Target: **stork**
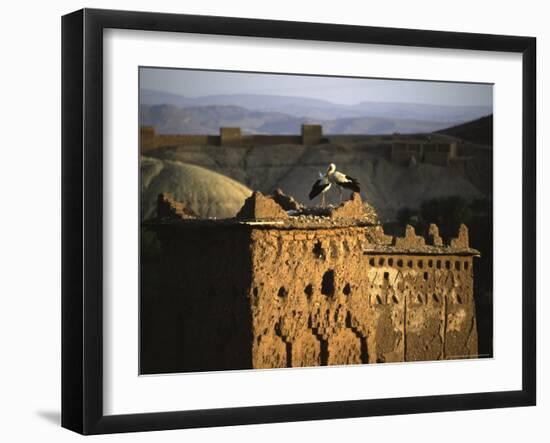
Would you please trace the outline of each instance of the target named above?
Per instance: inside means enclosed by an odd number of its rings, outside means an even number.
[[[360,192],[360,184],[357,179],[351,177],[336,170],[336,166],[332,162],[329,166],[325,175],[329,182],[330,183],[337,185],[340,192],[340,203],[342,200],[343,192],[343,188],[351,190],[355,192]]]
[[[320,194],[321,194],[321,204],[323,208],[325,205],[325,193],[331,188],[331,183],[326,175],[319,173],[319,179],[315,181],[311,190],[309,194],[309,199],[311,200]]]

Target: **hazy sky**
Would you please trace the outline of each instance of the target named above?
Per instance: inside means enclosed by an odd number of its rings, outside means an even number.
[[[192,97],[223,94],[260,94],[296,96],[321,99],[343,104],[353,104],[365,101],[438,104],[447,105],[472,105],[493,106],[492,85],[484,84],[371,79],[361,78],[327,77],[211,71],[153,68],[140,68],[140,88],[148,89]]]

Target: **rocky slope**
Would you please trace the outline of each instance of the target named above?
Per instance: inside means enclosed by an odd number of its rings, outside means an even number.
[[[356,143],[338,144],[326,144],[310,147],[299,145],[258,146],[251,148],[213,146],[164,148],[153,151],[144,166],[148,168],[168,165],[162,176],[165,183],[175,186],[180,180],[185,180],[178,187],[187,191],[187,197],[196,207],[201,198],[198,194],[217,195],[217,190],[204,190],[201,183],[195,190],[195,185],[178,175],[180,169],[195,165],[225,176],[244,184],[246,188],[231,187],[224,190],[226,196],[232,189],[239,195],[231,201],[241,201],[246,189],[258,190],[267,194],[278,188],[305,204],[318,204],[317,200],[309,201],[308,194],[320,171],[324,171],[330,162],[335,163],[338,169],[360,181],[362,198],[375,207],[383,221],[393,219],[397,211],[404,206],[417,207],[423,201],[431,198],[458,195],[470,199],[484,196],[462,173],[448,168],[422,163],[413,168],[392,164],[385,157],[372,152]],[[339,203],[340,196],[337,189],[331,189],[327,194],[327,203]],[[147,192],[173,192],[178,200],[182,200],[172,189],[161,189],[157,184]],[[216,209],[207,210],[204,206],[201,212],[221,216]],[[147,199],[157,196],[149,193]]]

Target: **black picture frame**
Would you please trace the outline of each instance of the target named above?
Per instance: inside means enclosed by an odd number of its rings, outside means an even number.
[[[494,408],[536,405],[536,77],[536,38],[525,37],[371,27],[173,14],[83,9],[64,16],[62,20],[62,426],[83,434],[95,434],[310,420]],[[107,28],[292,39],[507,52],[522,54],[523,79],[522,116],[523,199],[522,292],[522,390],[510,391],[296,404],[289,404],[122,415],[103,415],[102,277],[103,261],[103,184],[103,111],[103,31]]]

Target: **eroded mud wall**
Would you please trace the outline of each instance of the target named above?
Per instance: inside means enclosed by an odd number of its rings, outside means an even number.
[[[378,226],[317,227],[313,229],[282,228],[272,225],[236,224],[220,225],[192,222],[156,227],[162,249],[158,282],[142,294],[142,373],[356,364],[477,357],[477,335],[473,289],[473,255],[468,251],[466,228],[449,246],[444,246],[435,229],[427,243],[409,228],[404,238],[386,237]]]
[[[477,356],[477,336],[472,289],[472,256],[442,255],[385,254],[369,252],[371,235],[360,227],[343,228],[304,230],[256,229],[252,235],[252,286],[249,293],[252,312],[252,363],[255,368],[350,364],[464,358]]]

